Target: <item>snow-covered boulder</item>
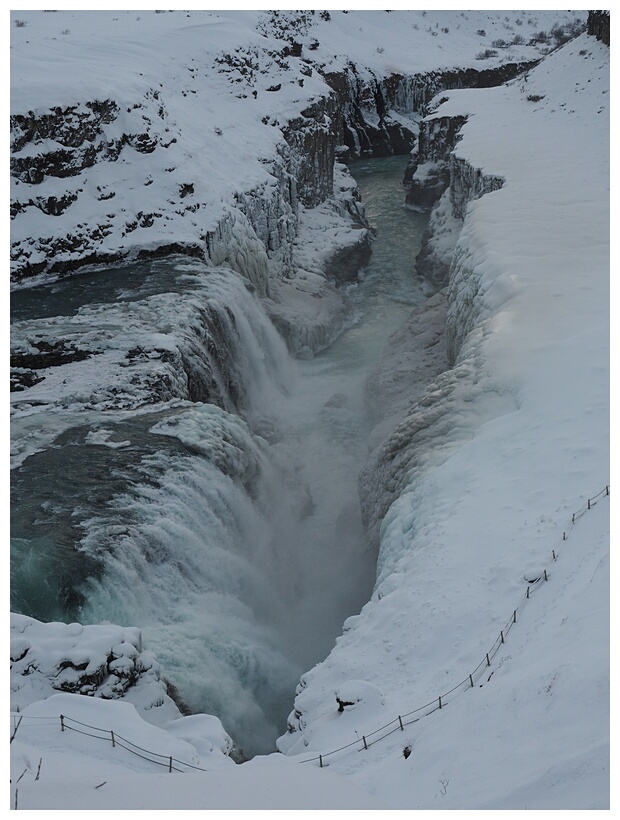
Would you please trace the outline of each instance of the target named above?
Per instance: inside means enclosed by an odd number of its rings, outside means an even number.
[[[367,705],[370,708],[374,709],[384,703],[384,698],[377,686],[367,681],[361,680],[349,680],[342,684],[335,692],[336,700],[339,712],[347,711]]]
[[[61,692],[83,695],[104,699],[124,698],[133,703],[149,723],[161,723],[179,716],[180,712],[168,693],[166,684],[159,664],[151,653],[143,650],[140,629],[109,624],[83,626],[77,623],[66,624],[57,622],[43,623],[31,617],[13,613],[10,620],[10,657],[11,661],[10,682],[11,710],[21,712],[31,704]]]

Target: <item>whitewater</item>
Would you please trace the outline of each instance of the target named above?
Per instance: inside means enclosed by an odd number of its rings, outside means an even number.
[[[425,293],[412,268],[427,218],[402,208],[404,157],[357,166],[378,233],[373,258],[349,293],[349,327],[326,352],[295,363],[256,299],[237,274],[182,259],[80,275],[77,288],[65,281],[15,292],[12,333],[14,360],[45,343],[86,351],[85,358],[59,366],[27,392],[27,401],[14,401],[13,442],[14,459],[12,538],[12,608],[41,620],[140,624],[144,646],[156,654],[179,698],[193,712],[216,713],[246,755],[271,751],[286,726],[285,719],[300,675],[329,652],[344,620],[366,603],[374,585],[376,554],[362,527],[356,478],[368,454],[367,436],[376,419],[366,406],[363,382],[389,336]]]

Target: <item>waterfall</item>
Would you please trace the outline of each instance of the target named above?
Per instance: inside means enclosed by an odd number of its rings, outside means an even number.
[[[153,652],[190,710],[216,714],[247,755],[272,751],[284,729],[300,676],[329,653],[345,619],[368,601],[375,578],[376,554],[362,526],[356,480],[367,455],[370,424],[364,401],[364,381],[386,340],[422,296],[421,286],[412,277],[413,261],[426,219],[401,208],[403,161],[392,160],[376,187],[390,186],[391,196],[377,201],[377,211],[397,210],[359,284],[348,288],[353,324],[329,349],[311,359],[294,362],[251,287],[235,272],[183,258],[85,274],[20,293],[13,306],[12,351],[16,388],[13,397],[12,609],[44,621],[108,622],[141,628],[145,649]],[[412,230],[412,245],[393,240]]]

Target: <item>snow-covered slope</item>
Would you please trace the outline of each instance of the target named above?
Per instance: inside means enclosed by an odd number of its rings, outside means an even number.
[[[221,724],[148,726],[125,704],[65,694],[19,706],[27,712],[13,716],[11,807],[23,808],[292,808],[600,809],[609,806],[609,495],[609,336],[609,49],[585,34],[506,87],[444,92],[431,117],[467,116],[453,165],[503,179],[502,188],[467,203],[450,282],[448,332],[454,366],[419,395],[396,430],[372,454],[360,485],[365,513],[380,542],[377,585],[371,601],[348,623],[330,656],[305,676],[279,753],[234,768]],[[30,240],[80,235],[76,247],[56,247],[58,258],[79,265],[94,241],[102,254],[214,247],[214,260],[242,269],[265,294],[293,262],[291,243],[305,232],[328,230],[311,196],[300,209],[279,187],[292,171],[280,126],[329,93],[319,72],[291,54],[284,69],[270,52],[282,49],[272,20],[264,38],[255,32],[260,13],[171,12],[14,12],[12,16],[12,112],[20,117],[57,108],[103,125],[91,142],[112,153],[76,176],[14,182],[14,199],[25,206],[15,217],[13,239],[34,263],[46,262],[44,244],[29,248]],[[377,77],[530,59],[541,52],[515,42],[510,53],[491,41],[546,29],[565,15],[551,12],[335,12],[293,25],[307,57],[340,71],[349,57]],[[213,774],[157,774],[162,765],[138,757],[111,745],[110,730],[163,757],[218,770]],[[105,730],[105,742],[61,731],[57,713]],[[255,54],[261,67],[248,83],[240,63],[217,63],[224,71],[210,73],[220,56]],[[235,249],[259,254],[255,268],[219,254],[233,236]],[[298,281],[300,324],[308,320],[303,301],[320,275],[307,259],[306,292]],[[257,227],[262,213],[270,214],[282,232],[263,245]],[[426,704],[433,713],[401,729],[397,719]],[[115,88],[118,119],[87,103],[108,99]],[[363,739],[387,724],[396,731],[374,746]],[[41,135],[33,141],[49,157],[58,148]],[[44,213],[59,202],[70,203],[59,215]],[[477,59],[487,45],[499,55]],[[349,215],[340,230],[353,232]],[[140,136],[156,134],[155,146]]]

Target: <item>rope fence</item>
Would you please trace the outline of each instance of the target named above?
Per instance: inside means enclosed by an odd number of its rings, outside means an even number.
[[[357,751],[368,750],[371,746],[398,731],[403,731],[406,727],[443,708],[458,694],[474,687],[475,683],[483,677],[495,656],[506,641],[506,637],[517,623],[532,593],[539,589],[551,577],[548,569],[544,568],[540,574],[530,580],[522,600],[503,627],[495,641],[476,668],[460,682],[428,703],[411,711],[398,716],[387,724],[341,747],[311,758],[304,759],[301,763],[318,762],[320,768],[329,765],[324,760],[338,753],[356,747]],[[592,509],[602,498],[609,496],[610,488],[608,484],[604,489],[589,499],[579,510],[572,514],[570,523],[562,534],[561,543],[567,540],[568,534],[575,524],[587,511]],[[561,550],[557,547],[551,550],[551,560],[548,566],[552,565],[559,556]]]
[[[546,567],[539,576],[531,579],[521,602],[513,612],[489,650],[475,669],[449,690],[424,705],[397,717],[374,731],[338,748],[315,757],[304,759],[301,763],[318,762],[320,767],[326,766],[325,759],[343,751],[357,747],[358,751],[367,750],[374,744],[441,709],[458,694],[474,687],[475,683],[483,677],[495,656],[505,642],[507,636],[516,624],[531,594],[540,588],[550,577]],[[27,718],[29,726],[50,726],[60,721],[61,732],[70,731],[109,742],[149,762],[166,768],[171,773],[189,770],[206,771],[206,769],[177,759],[170,755],[161,754],[142,748],[112,730],[91,726],[64,715],[57,717],[44,717],[28,716],[12,711],[13,729],[10,741],[12,743],[23,720]],[[567,540],[567,534],[581,517],[604,497],[609,496],[610,489],[608,484],[603,490],[587,500],[586,504],[573,514],[567,529],[562,535],[562,542]],[[559,557],[559,547],[552,550],[551,565]]]
[[[166,768],[170,772],[183,772],[188,769],[202,771],[207,771],[204,768],[179,760],[172,756],[158,753],[141,747],[112,730],[104,729],[86,724],[62,714],[57,717],[44,718],[27,716],[19,713],[12,713],[14,728],[11,738],[12,742],[23,719],[37,721],[33,723],[28,722],[28,726],[53,726],[59,723],[62,732],[68,731],[106,741],[111,742],[112,747],[120,747],[134,755],[147,761]]]

